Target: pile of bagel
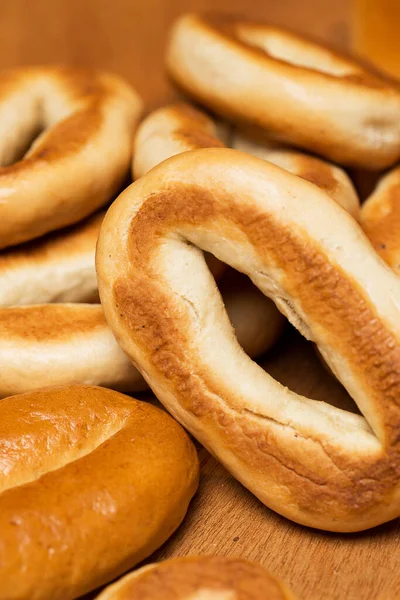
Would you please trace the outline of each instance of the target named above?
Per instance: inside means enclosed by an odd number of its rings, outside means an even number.
[[[326,531],[349,532],[365,530],[400,516],[400,166],[400,87],[352,60],[282,29],[232,18],[189,14],[179,18],[171,30],[165,59],[169,75],[184,99],[144,116],[141,98],[128,84],[112,74],[63,67],[23,68],[0,73],[0,487],[0,600],[72,600],[107,584],[145,560],[169,538],[183,520],[199,482],[199,463],[193,437],[269,508],[298,523]],[[238,558],[202,556],[145,564],[101,591],[98,600],[287,600],[295,597],[280,580],[259,566]],[[288,321],[315,346],[320,356],[358,405],[358,415],[286,389],[252,360],[274,348]],[[362,204],[350,174],[372,172],[379,183]],[[132,398],[149,387],[161,404]]]

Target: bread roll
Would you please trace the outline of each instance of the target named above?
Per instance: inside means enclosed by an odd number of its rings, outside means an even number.
[[[279,579],[258,565],[239,558],[234,558],[218,556],[201,556],[176,558],[159,563],[148,565],[126,576],[106,589],[98,596],[96,600],[294,600],[294,596]]]
[[[188,505],[197,487],[199,466],[195,448],[182,428],[162,410],[111,391],[91,386],[54,387],[4,399],[0,407],[0,600],[71,600],[111,580],[143,560],[166,541],[184,518]]]

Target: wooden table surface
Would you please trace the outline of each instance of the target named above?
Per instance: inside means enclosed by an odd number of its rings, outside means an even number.
[[[0,67],[27,64],[63,63],[101,67],[115,71],[130,80],[147,101],[147,108],[162,104],[172,93],[165,80],[162,64],[163,51],[169,24],[183,10],[229,10],[287,25],[299,31],[323,37],[337,46],[349,46],[351,37],[350,4],[347,0],[42,0],[0,0]],[[327,534],[298,526],[276,515],[262,505],[203,450],[200,450],[202,465],[201,485],[183,525],[164,547],[157,552],[156,559],[188,554],[224,554],[244,557],[257,561],[286,580],[300,600],[394,600],[400,597],[400,555],[398,551],[399,521],[362,534],[342,535]],[[321,366],[311,346],[289,329],[283,340],[264,361],[264,366],[279,380],[300,393],[354,409],[354,405],[343,389]]]

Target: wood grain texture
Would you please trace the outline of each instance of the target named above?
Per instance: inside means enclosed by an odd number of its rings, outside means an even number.
[[[109,69],[126,77],[146,99],[148,109],[165,102],[173,93],[165,78],[163,70],[163,52],[170,23],[181,12],[189,10],[224,10],[287,25],[296,30],[326,39],[338,47],[349,46],[349,25],[351,1],[343,0],[154,0],[0,0],[0,68],[26,64],[47,64],[64,63]],[[398,552],[399,520],[366,533],[346,535],[327,534],[298,526],[272,513],[231,477],[204,449],[200,449],[202,464],[202,476],[200,488],[183,525],[173,537],[151,560],[189,554],[218,554],[242,556],[259,562],[286,580],[300,600],[394,600],[400,597],[400,556]],[[274,376],[295,391],[352,410],[357,409],[344,390],[321,365],[311,345],[289,329],[282,342],[266,358],[262,365]]]
[[[262,18],[278,24],[287,24],[299,31],[330,40],[337,46],[348,45],[348,4],[347,0],[239,0],[0,0],[0,68],[24,64],[52,64],[61,63],[102,68],[111,70],[127,78],[143,96],[149,108],[160,105],[171,97],[172,89],[168,86],[163,70],[163,54],[170,24],[180,14],[187,11],[208,10],[242,13],[248,17]]]

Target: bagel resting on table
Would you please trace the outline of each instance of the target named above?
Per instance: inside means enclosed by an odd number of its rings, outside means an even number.
[[[179,557],[158,563],[147,565],[127,575],[107,588],[98,596],[96,600],[281,600],[294,600],[294,596],[279,579],[257,564],[238,558],[218,556],[198,556],[196,557]]]
[[[320,188],[267,162],[235,150],[214,148],[184,153],[160,164],[124,191],[108,211],[101,227],[96,259],[100,296],[107,320],[124,352],[131,358],[164,406],[240,481],[270,508],[303,525],[334,531],[359,531],[400,516],[400,343],[400,281],[374,251],[358,224]],[[198,247],[248,275],[305,337],[316,343],[325,361],[358,405],[363,417],[299,395],[279,384],[246,356],[236,341],[217,290]]]
[[[135,92],[119,77],[99,72],[68,68],[45,67],[37,68],[31,67],[0,72],[0,249],[36,238],[51,231],[76,223],[92,213],[111,199],[120,189],[128,173],[134,129],[141,112],[141,101]],[[27,148],[36,134],[39,134],[25,155]]]
[[[163,411],[153,406],[105,389],[88,386],[72,386],[47,389],[2,400],[0,406],[0,600],[71,600],[110,581],[144,559],[165,542],[180,524],[198,484],[199,465],[196,450],[185,431]]]
[[[217,138],[216,125],[204,113],[185,103],[177,103],[159,109],[153,112],[139,125],[134,141],[132,172],[135,179],[143,175],[163,160],[186,151],[211,147],[221,147],[225,145]],[[234,282],[232,275],[228,277],[228,289],[224,290],[222,285],[224,302],[242,348],[252,357],[257,357],[266,352],[279,339],[283,326],[283,318],[271,300],[262,295],[255,286],[245,281],[243,277]],[[294,150],[256,144],[235,133],[231,136],[234,147],[243,148],[247,151],[279,165],[297,175],[317,184],[357,219],[359,211],[359,202],[351,181],[343,170],[322,160]],[[206,259],[210,263],[210,253]]]
[[[256,130],[280,141],[304,148],[341,164],[378,170],[389,166],[400,159],[400,91],[398,86],[370,72],[355,61],[283,29],[224,15],[206,15],[186,14],[178,18],[171,30],[166,61],[168,72],[175,83],[188,95],[225,118]]]

